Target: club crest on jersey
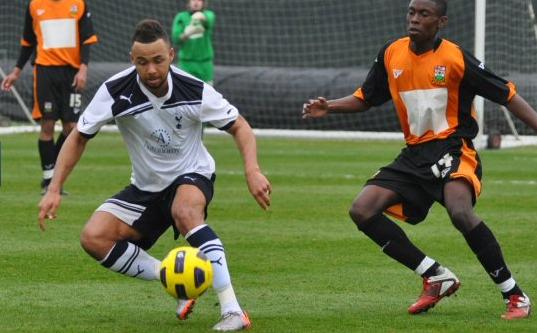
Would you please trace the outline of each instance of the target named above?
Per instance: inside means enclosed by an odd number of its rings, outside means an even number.
[[[446,66],[435,66],[434,73],[433,84],[440,85],[445,85],[446,83]]]
[[[73,5],[70,7],[70,11],[71,15],[75,16],[76,15],[77,15],[79,10],[77,5]]]

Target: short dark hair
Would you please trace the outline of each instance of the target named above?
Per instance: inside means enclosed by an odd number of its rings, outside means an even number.
[[[169,37],[167,33],[160,22],[156,20],[152,19],[144,19],[138,23],[135,29],[132,39],[132,43],[137,42],[143,43],[145,44],[154,42],[159,39],[162,39],[168,43],[170,43]]]
[[[430,0],[435,3],[438,9],[438,12],[439,16],[446,16],[448,7],[447,0]]]

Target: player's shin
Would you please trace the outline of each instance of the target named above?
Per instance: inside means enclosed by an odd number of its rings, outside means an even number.
[[[38,140],[38,148],[40,157],[42,172],[43,170],[43,181],[40,187],[45,188],[49,184],[52,177],[56,159],[56,149],[53,140],[46,141],[42,140]]]
[[[382,251],[395,260],[414,271],[420,266],[426,257],[424,253],[413,244],[408,238],[402,229],[392,221],[382,214],[379,214],[359,224],[359,229],[381,247]],[[434,261],[424,269],[423,274],[430,269],[435,263]]]
[[[133,244],[126,241],[118,241],[109,252],[104,259],[100,261],[101,265],[113,271],[132,277],[134,277],[146,280],[158,280],[159,278],[160,261],[151,256],[141,248]]]
[[[184,236],[191,246],[199,248],[211,262],[213,270],[213,287],[218,296],[222,314],[233,312],[242,312],[232,286],[223,245],[219,238],[215,233],[208,225],[204,224],[191,230]]]
[[[464,236],[468,244],[480,262],[491,278],[501,291],[504,298],[507,299],[512,295],[523,295],[522,291],[518,286],[512,276],[512,275],[505,262],[500,246],[492,232],[483,221],[472,230]]]

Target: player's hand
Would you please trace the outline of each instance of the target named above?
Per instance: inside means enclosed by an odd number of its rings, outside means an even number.
[[[189,25],[185,28],[184,33],[185,36],[189,37],[196,34],[203,33],[205,30],[203,26],[199,24],[197,25]]]
[[[82,64],[79,69],[73,80],[72,85],[77,92],[81,91],[86,87],[87,77],[87,66],[84,64]]]
[[[197,20],[195,21],[201,22],[206,21],[206,17],[204,13],[202,11],[198,11],[193,14],[192,15],[192,20]]]
[[[10,91],[15,82],[19,79],[21,71],[22,70],[17,67],[15,67],[11,73],[5,77],[1,84],[1,89],[5,91]]]
[[[39,208],[39,214],[38,216],[39,226],[42,231],[45,231],[46,227],[46,220],[48,219],[52,220],[56,218],[56,212],[60,205],[61,201],[61,195],[59,191],[47,191],[41,200],[38,206]]]
[[[268,180],[258,169],[254,171],[248,172],[246,174],[246,178],[248,186],[250,192],[257,202],[262,209],[266,210],[270,207],[270,203],[271,199],[270,197],[272,190],[271,184]]]
[[[302,113],[302,119],[313,118],[318,118],[326,116],[328,113],[328,104],[327,100],[323,97],[319,97],[314,100],[309,100],[308,103],[304,103]]]

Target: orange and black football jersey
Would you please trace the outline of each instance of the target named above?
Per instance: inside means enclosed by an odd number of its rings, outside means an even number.
[[[46,66],[70,66],[76,68],[80,68],[81,58],[80,46],[83,44],[92,44],[97,42],[97,37],[94,33],[90,14],[84,0],[30,0],[26,14],[24,31],[20,45],[30,47],[37,46],[36,64]]]
[[[362,87],[353,94],[371,106],[378,106],[391,99],[396,109],[401,127],[407,144],[411,145],[452,136],[467,138],[474,138],[479,130],[473,103],[474,97],[477,95],[506,106],[516,93],[514,84],[499,77],[486,68],[484,64],[452,42],[441,38],[436,41],[434,49],[419,55],[415,54],[410,47],[410,38],[406,37],[389,43],[382,48]]]

